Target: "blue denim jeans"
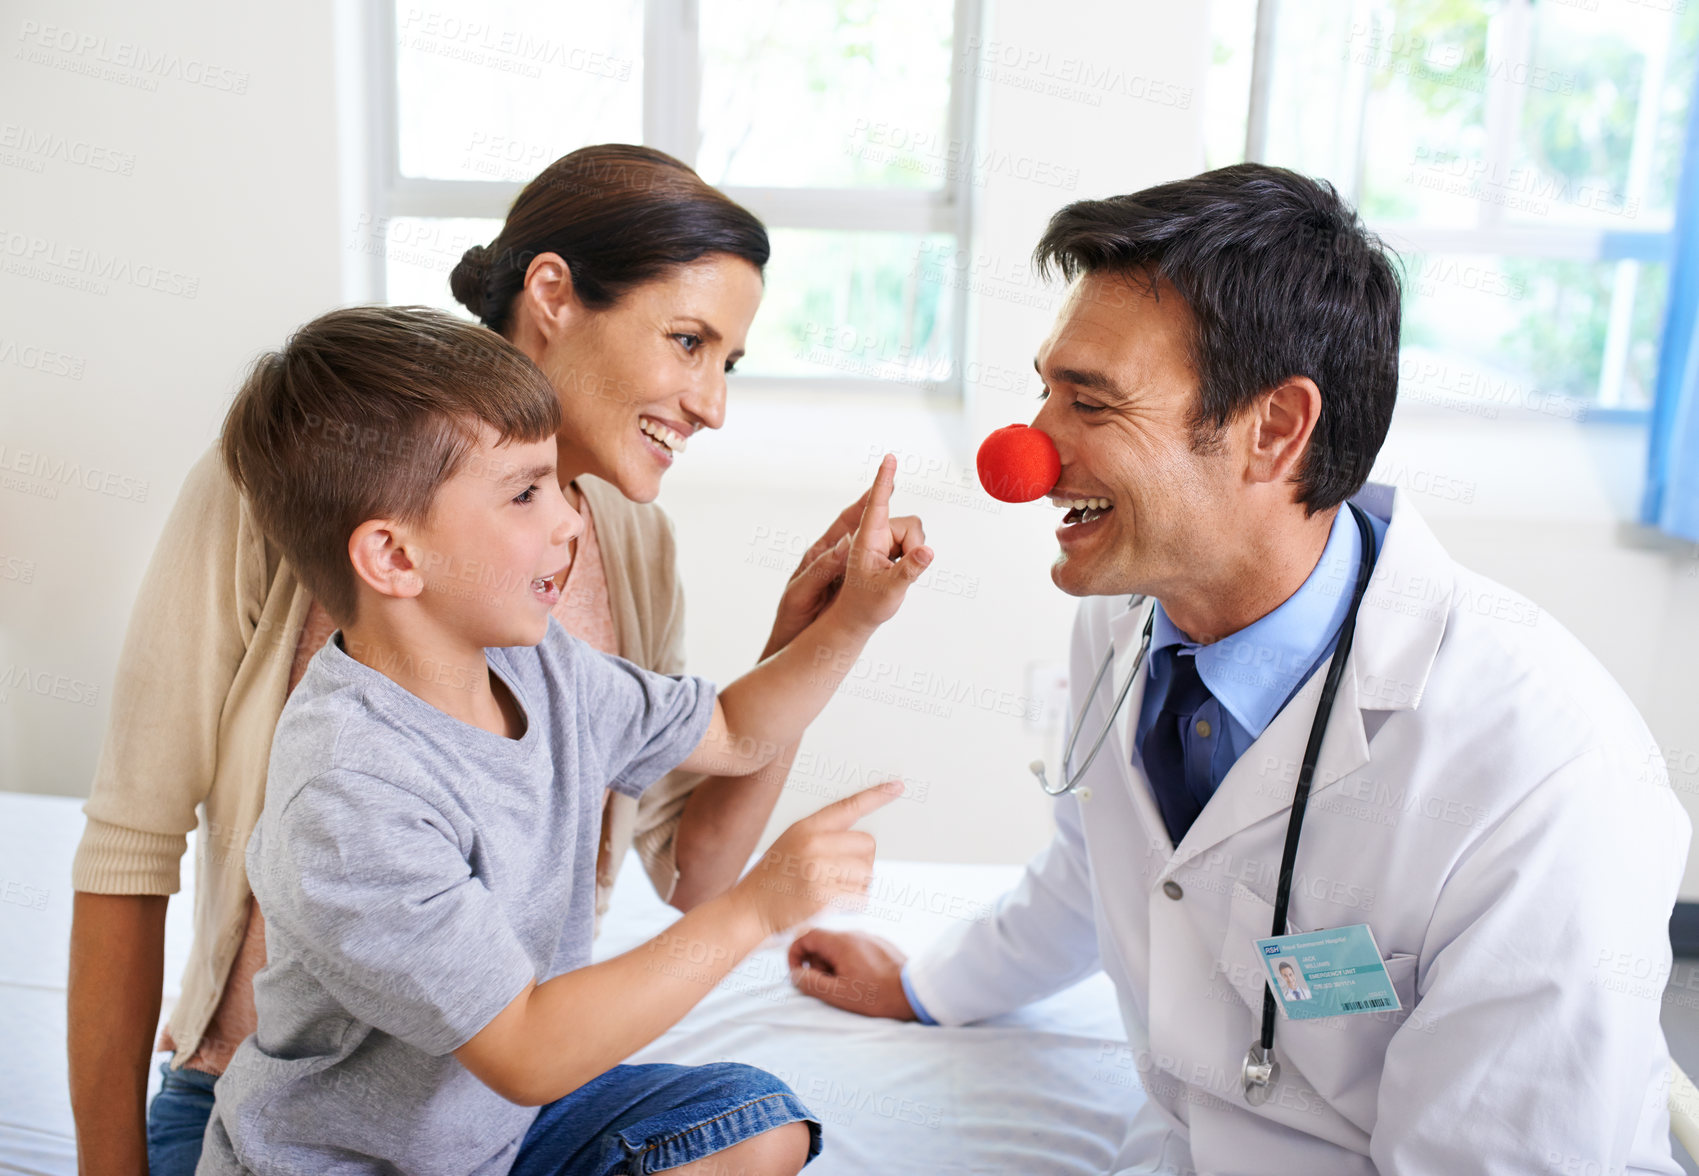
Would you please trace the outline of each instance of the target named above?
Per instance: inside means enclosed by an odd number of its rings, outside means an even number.
[[[147,1117],[147,1149],[149,1176],[192,1176],[200,1156],[205,1129],[214,1103],[213,1089],[218,1076],[185,1068],[172,1071],[168,1061],[160,1063],[163,1085],[150,1104]]]
[[[694,1066],[660,1065],[618,1066],[561,1099],[544,1106],[522,1142],[510,1176],[635,1176],[678,1167],[790,1122],[807,1122],[810,1134],[809,1160],[821,1153],[822,1127],[783,1082],[762,1070],[732,1062]],[[147,1139],[150,1176],[193,1176],[214,1101],[216,1076],[188,1069],[170,1070],[168,1062],[160,1064],[164,1083],[149,1107]]]
[[[822,1142],[821,1126],[783,1081],[764,1071],[734,1062],[695,1066],[656,1064],[617,1066],[563,1098],[544,1106],[522,1143],[510,1176],[636,1176],[678,1167],[790,1122],[806,1122],[810,1132],[809,1161],[819,1154]]]

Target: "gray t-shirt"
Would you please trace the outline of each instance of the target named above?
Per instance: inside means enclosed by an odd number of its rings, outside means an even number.
[[[522,738],[510,740],[451,718],[343,651],[339,634],[315,656],[284,709],[273,744],[264,812],[247,847],[247,873],[266,923],[267,965],[254,982],[258,1031],[241,1043],[220,1083],[198,1173],[507,1173],[537,1112],[497,1096],[451,1056],[535,979],[544,980],[589,963],[594,913],[594,872],[604,787],[634,796],[681,762],[699,744],[711,717],[715,688],[701,679],[655,675],[572,639],[553,619],[540,646],[486,650],[490,669],[508,685],[527,719]]]

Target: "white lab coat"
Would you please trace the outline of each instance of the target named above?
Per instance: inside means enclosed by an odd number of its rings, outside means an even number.
[[[1142,1084],[1148,1099],[1130,1124],[1116,1172],[1293,1175],[1373,1173],[1409,1175],[1678,1173],[1667,1140],[1668,1052],[1657,1018],[1671,960],[1667,928],[1691,832],[1648,729],[1618,685],[1568,632],[1527,600],[1452,562],[1403,493],[1371,484],[1355,501],[1389,523],[1320,756],[1296,862],[1289,930],[1369,924],[1403,1007],[1400,1012],[1276,1024],[1275,1051],[1284,1071],[1267,1104],[1252,1109],[1241,1096],[1241,1062],[1259,1028],[1266,977],[1251,941],[1271,934],[1272,904],[1296,774],[1326,673],[1320,668],[1235,765],[1176,850],[1169,839],[1132,744],[1145,675],[1134,685],[1108,743],[1077,791],[1056,803],[1057,835],[989,921],[964,926],[909,964],[916,996],[942,1024],[967,1024],[1056,992],[1103,967],[1115,984],[1130,1042],[1125,1054],[1101,1059],[1103,1081]],[[1082,747],[1100,730],[1137,647],[1145,610],[1128,611],[1125,596],[1082,601],[1070,658],[1074,716],[1111,640],[1117,663],[1090,703]]]

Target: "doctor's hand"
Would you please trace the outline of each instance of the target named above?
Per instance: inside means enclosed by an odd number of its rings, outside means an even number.
[[[902,1020],[918,1019],[903,992],[900,973],[907,956],[885,939],[858,931],[833,931],[816,928],[808,931],[792,942],[788,955],[792,982],[801,991],[835,1007],[864,1015]]]
[[[852,538],[861,522],[873,490],[869,489],[842,511],[822,536],[807,550],[785,588],[769,638],[759,660],[764,660],[787,645],[820,614],[835,597],[843,582],[849,563]],[[925,542],[924,528],[918,516],[900,516],[886,521],[891,540],[886,554],[894,558],[896,554],[916,548]]]

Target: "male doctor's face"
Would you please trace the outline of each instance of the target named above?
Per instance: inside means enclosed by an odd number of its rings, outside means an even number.
[[[1101,272],[1079,278],[1034,363],[1044,384],[1044,403],[1033,424],[1055,441],[1063,467],[1051,500],[1066,512],[1057,533],[1061,551],[1050,572],[1056,586],[1075,596],[1141,593],[1167,599],[1210,565],[1212,553],[1238,522],[1238,496],[1230,445],[1195,446],[1192,421],[1200,390],[1190,356],[1192,314],[1176,289],[1164,282],[1153,294],[1148,286],[1123,276]],[[1074,500],[1108,499],[1107,509],[1073,509]]]

